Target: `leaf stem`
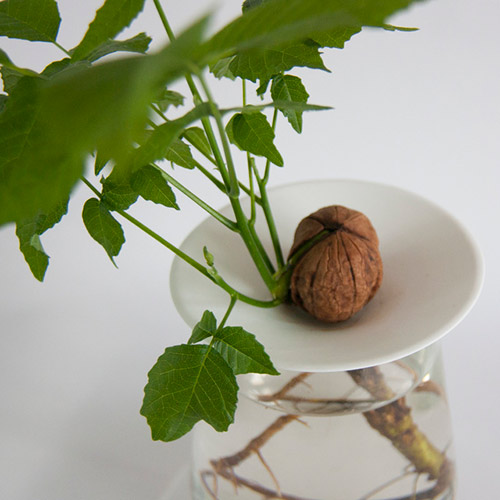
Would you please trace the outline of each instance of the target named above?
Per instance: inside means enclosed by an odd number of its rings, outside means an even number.
[[[153,0],[154,3],[160,18],[167,34],[171,42],[172,41],[176,38],[171,28],[165,13],[161,4],[159,0]]]
[[[53,39],[52,44],[55,46],[63,52],[68,56],[71,57],[71,53],[57,42],[58,41],[54,40]]]
[[[162,174],[172,185],[202,208],[204,210],[221,223],[232,231],[239,232],[237,224],[226,217],[202,200],[195,194],[178,181],[162,168],[155,164],[153,165],[160,170]]]
[[[270,173],[270,168],[271,164],[270,160],[267,160],[265,169],[265,173],[263,179],[264,185],[267,185],[269,179]],[[274,107],[272,123],[272,129],[274,133],[276,129],[276,128],[278,113],[278,109]]]
[[[164,246],[170,250],[179,257],[232,296],[236,297],[236,299],[254,306],[265,308],[271,308],[280,305],[283,301],[280,299],[274,299],[269,301],[265,301],[253,298],[239,292],[233,288],[219,276],[213,276],[207,268],[192,258],[174,245],[169,242],[126,212],[122,211],[116,211],[123,217]]]
[[[210,121],[208,117],[203,117],[201,120],[202,124],[211,148],[214,154],[217,165],[227,189],[229,189],[230,184],[225,164],[214,134]],[[171,42],[175,40],[175,35],[169,24],[168,20],[159,0],[153,0],[158,13],[168,37]],[[202,102],[201,96],[191,75],[186,73],[185,78],[187,83],[193,96],[195,104]]]
[[[252,234],[239,200],[239,185],[235,170],[227,137],[222,120],[221,114],[215,103],[210,90],[201,72],[197,71],[196,75],[204,91],[213,113],[222,144],[225,157],[225,163],[220,150],[209,118],[204,116],[201,120],[227,191],[234,212],[241,236],[264,282],[273,295],[276,286],[276,282],[266,262],[266,257],[261,253],[263,249],[262,245],[257,245],[255,239],[256,235]],[[174,41],[175,37],[159,0],[154,0],[154,3],[170,40]],[[186,73],[185,77],[196,104],[203,100],[191,75]]]
[[[194,268],[233,297],[242,302],[255,306],[263,308],[273,308],[283,303],[282,299],[277,298],[270,300],[262,300],[253,298],[239,292],[232,287],[219,275],[214,273],[158,234],[126,212],[122,210],[116,210],[117,213],[171,251],[176,255]],[[83,175],[80,179],[95,195],[101,198],[101,194]]]
[[[276,284],[269,266],[269,259],[255,231],[252,231],[247,218],[243,211],[239,198],[239,191],[238,182],[227,136],[219,109],[215,103],[210,90],[202,74],[197,74],[211,108],[212,114],[216,122],[223,147],[229,174],[230,184],[229,198],[236,218],[237,223],[240,229],[240,233],[261,276],[269,290],[274,294]]]
[[[237,299],[235,296],[231,296],[231,298],[230,303],[222,320],[217,329],[219,332],[224,327],[226,322],[230,315],[237,301]]]

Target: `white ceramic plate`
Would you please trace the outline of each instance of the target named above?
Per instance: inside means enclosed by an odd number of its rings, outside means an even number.
[[[369,217],[379,236],[384,267],[384,281],[374,299],[360,312],[348,321],[338,324],[327,324],[316,321],[292,306],[282,306],[272,309],[263,309],[238,303],[228,321],[228,325],[242,325],[256,336],[265,347],[278,369],[304,371],[337,371],[361,368],[392,361],[411,354],[437,341],[456,326],[470,310],[479,295],[483,279],[483,264],[481,254],[472,238],[460,222],[436,205],[415,194],[392,186],[352,180],[323,180],[283,186],[270,190],[271,203],[285,252],[290,248],[296,226],[302,218],[324,206],[338,204],[363,212]],[[227,282],[243,293],[262,299],[269,298],[239,236],[231,233],[218,222],[210,218],[198,226],[182,244],[182,250],[204,263],[202,250],[205,245],[214,256],[217,269]],[[229,303],[228,295],[177,257],[171,270],[171,288],[174,302],[180,314],[190,327],[197,323],[205,309],[212,310],[220,321]],[[257,228],[271,254],[273,249],[261,216]],[[229,216],[230,211],[227,207],[222,211]]]

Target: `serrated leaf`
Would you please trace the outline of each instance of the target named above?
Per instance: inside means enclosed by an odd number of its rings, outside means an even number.
[[[264,81],[268,80],[275,75],[289,70],[295,67],[306,67],[320,69],[328,71],[323,62],[316,44],[302,43],[294,43],[267,49],[242,51],[233,58],[229,66],[230,72],[235,76],[255,82],[258,80]]]
[[[85,203],[82,214],[83,221],[91,237],[102,246],[114,264],[114,257],[118,255],[125,240],[124,234],[120,224],[114,218],[104,204],[97,199],[91,198]]]
[[[173,192],[159,169],[151,165],[148,165],[135,172],[131,178],[131,185],[135,192],[145,199],[164,206],[171,208],[179,209]]]
[[[271,94],[274,101],[281,101],[297,103],[307,103],[309,96],[300,78],[289,75],[278,75],[273,80],[271,88]],[[300,134],[302,130],[302,112],[288,109],[283,107],[284,108],[279,108],[292,126]]]
[[[102,193],[101,202],[105,204],[109,209],[114,211],[119,210],[127,210],[132,204],[136,202],[139,195],[131,186],[127,179],[123,178],[123,176],[118,176],[111,173],[107,178],[102,181],[103,188]]]
[[[265,157],[278,166],[283,166],[283,159],[273,143],[275,135],[265,116],[259,112],[249,114],[239,113],[234,115],[231,119],[226,128],[230,140],[241,149],[256,155]]]
[[[55,207],[50,213],[40,213],[35,217],[21,222],[16,225],[16,233],[18,237],[20,245],[20,249],[34,276],[38,281],[43,281],[49,262],[49,258],[43,248],[40,237],[43,233],[58,223],[67,212],[67,201]]]
[[[226,57],[218,60],[212,65],[210,65],[210,70],[215,77],[219,79],[224,78],[228,78],[235,81],[236,76],[231,72],[230,66],[235,56]]]
[[[246,331],[241,327],[225,327],[221,330],[216,332],[214,336],[216,342],[212,345],[222,356],[231,368],[235,374],[256,373],[262,373],[274,375],[280,375],[273,365],[263,346],[256,339],[254,335]]]
[[[57,36],[59,27],[61,21],[56,1],[54,0],[5,0],[0,3],[0,36],[4,36],[33,41],[55,42]]]
[[[313,36],[313,40],[317,43],[322,47],[338,48],[340,49],[344,48],[346,42],[350,40],[352,36],[360,32],[362,28],[359,26],[339,26],[327,31],[321,33],[317,33]]]
[[[192,155],[189,146],[179,139],[176,139],[171,145],[167,151],[166,150],[165,159],[174,163],[179,166],[184,168],[191,169],[195,168],[197,164]]]
[[[45,253],[38,234],[32,234],[30,238],[24,237],[21,232],[16,231],[20,241],[20,249],[24,256],[25,260],[28,264],[33,275],[38,281],[43,282],[49,262],[49,256]]]
[[[55,61],[46,66],[42,72],[42,75],[50,77],[66,69],[70,66],[71,62],[71,58],[64,58],[64,59],[57,61]]]
[[[183,137],[195,147],[200,152],[207,157],[212,157],[212,151],[208,140],[204,130],[199,127],[190,127],[183,132]]]
[[[214,315],[211,311],[205,310],[200,321],[194,326],[190,339],[188,340],[188,344],[192,344],[197,343],[205,339],[214,335],[216,331],[217,327],[217,323],[216,319]]]
[[[308,38],[314,40],[321,35],[336,28],[359,28],[363,26],[371,26],[384,27],[387,17],[419,0],[381,0],[370,2],[361,0],[286,0],[272,0],[247,10],[244,14],[227,25],[214,35],[204,47],[208,58],[210,54],[219,54],[223,53],[226,58],[231,51],[235,53],[254,48],[270,48],[296,41],[302,41]]]
[[[47,213],[40,213],[35,217],[36,223],[36,230],[39,236],[56,225],[68,211],[69,198],[61,203],[57,204],[52,210]]]
[[[204,420],[217,431],[225,431],[233,421],[236,407],[238,386],[233,372],[218,352],[206,345],[182,345],[167,348],[148,374],[149,380],[145,388],[145,395],[140,414],[145,416],[151,429],[153,440],[171,441],[179,438],[191,430],[198,421]]]
[[[145,0],[106,0],[102,7],[98,10],[83,39],[77,47],[72,52],[72,56],[73,60],[78,60],[86,58],[96,49],[102,44],[113,38],[125,28],[128,27],[133,20],[142,10],[144,6]]]
[[[268,79],[264,80],[261,80],[259,84],[259,86],[256,90],[256,94],[262,98],[266,92],[269,85],[270,80]]]
[[[241,107],[228,108],[220,109],[221,114],[224,114],[238,112],[247,115],[260,113],[263,110],[267,108],[274,108],[282,110],[286,110],[291,112],[320,111],[329,110],[333,109],[332,107],[299,102],[277,100],[272,102],[259,105],[248,105]]]
[[[195,107],[195,108],[178,119],[167,122],[154,129],[147,141],[135,150],[131,164],[132,172],[142,166],[164,158],[166,157],[172,145],[181,134],[186,127],[195,121],[210,114],[210,107],[208,103],[204,103]]]
[[[168,108],[172,105],[176,107],[183,105],[185,99],[183,95],[175,91],[170,90],[166,89],[162,89],[160,97],[155,100],[155,102],[163,113],[167,111]]]
[[[93,62],[112,53],[121,52],[145,53],[148,49],[152,39],[144,33],[139,33],[138,35],[126,40],[113,40],[111,39],[104,42],[87,55],[85,59],[89,61]]]

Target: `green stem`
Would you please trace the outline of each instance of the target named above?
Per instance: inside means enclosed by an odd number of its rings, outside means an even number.
[[[274,290],[276,286],[272,271],[268,267],[269,260],[261,243],[257,243],[258,238],[255,232],[252,232],[242,208],[238,197],[239,193],[238,183],[227,136],[219,109],[216,105],[206,82],[200,73],[198,77],[206,95],[218,128],[219,133],[223,146],[230,179],[230,186],[229,197],[241,235],[261,276],[269,290],[274,294]]]
[[[228,194],[226,188],[222,182],[221,182],[203,166],[200,163],[196,162],[197,169],[201,172],[219,188],[224,194]],[[187,136],[183,136],[194,148],[204,156],[213,164],[216,166],[218,166],[214,158],[201,149],[199,149],[195,143]],[[152,109],[162,118],[167,122],[169,121],[163,112],[156,107],[157,106],[151,105]],[[239,182],[239,186],[244,192],[250,196],[250,189],[241,182]],[[256,203],[260,205],[261,203],[260,197],[254,194],[254,198]]]
[[[182,251],[136,219],[130,215],[123,211],[117,211],[120,215],[164,246],[170,250],[176,255],[193,267],[229,294],[235,297],[239,300],[248,304],[263,308],[270,308],[275,307],[284,301],[275,299],[270,301],[264,301],[250,297],[237,291],[228,284],[219,276],[213,276],[206,267],[201,264]]]
[[[237,301],[237,299],[235,296],[231,296],[231,298],[230,303],[222,320],[217,329],[219,332],[224,327]]]
[[[227,190],[228,189],[230,184],[225,164],[214,134],[210,121],[208,117],[202,117],[201,121],[211,148],[214,154],[215,159]],[[175,41],[175,35],[169,24],[168,20],[159,0],[153,0],[160,18],[170,41]],[[195,104],[202,102],[201,96],[191,75],[186,73],[185,78],[187,83],[194,98]]]
[[[223,182],[218,179],[210,172],[205,167],[195,160],[196,164],[196,168],[212,182],[220,190],[225,194],[228,192]],[[218,166],[214,158],[201,149],[197,147],[195,143],[186,136],[183,137],[202,154],[212,163],[216,166]],[[166,122],[170,121],[160,109],[153,105],[150,107]]]
[[[116,212],[135,226],[140,229],[194,268],[233,297],[242,302],[255,306],[263,308],[273,308],[284,302],[280,299],[275,299],[267,301],[253,298],[239,292],[232,287],[221,277],[217,274],[214,276],[208,268],[201,264],[148,227],[123,210],[117,210]],[[85,178],[81,176],[81,180],[97,197],[101,198],[101,193]]]
[[[68,56],[71,57],[71,53],[57,42],[58,41],[53,40],[52,43],[55,46],[63,52]]]
[[[263,210],[265,218],[267,223],[273,246],[276,258],[278,269],[282,268],[285,264],[283,253],[274,218],[272,212],[266,186],[267,180],[260,178],[254,162],[253,167],[259,188],[261,204],[260,204]]]
[[[255,223],[256,219],[255,193],[254,186],[253,172],[252,167],[252,163],[253,159],[247,151],[248,174],[249,180],[250,199],[251,211],[249,220],[249,224],[253,227]]]
[[[172,41],[176,38],[171,28],[165,13],[163,9],[159,0],[153,0],[154,3],[160,18],[167,34],[171,42]]]
[[[221,113],[214,100],[209,86],[200,71],[197,76],[205,93],[213,115],[219,134],[222,143],[229,180],[229,197],[236,199],[239,197],[239,186],[235,168],[231,153],[230,146],[224,126]]]
[[[179,182],[162,168],[155,164],[154,166],[160,170],[165,178],[176,188],[193,201],[197,204],[204,210],[221,223],[232,231],[237,232],[239,231],[237,224],[229,219],[200,199],[197,195],[192,192]]]
[[[249,225],[253,228],[256,220],[255,193],[253,180],[252,162],[254,161],[249,152],[246,153],[247,159],[249,184],[250,194],[249,192],[251,211],[249,221]],[[244,108],[247,104],[246,85],[246,80],[242,79],[242,102]]]
[[[266,163],[265,172],[263,179],[264,186],[265,185],[267,185],[269,179],[270,173],[271,163],[269,159],[268,159]],[[273,132],[275,132],[277,121],[278,113],[278,109],[274,107],[272,123],[272,128]]]
[[[273,295],[276,283],[266,263],[266,259],[261,253],[263,247],[256,244],[255,237],[248,226],[248,222],[238,198],[239,194],[239,185],[231,155],[229,144],[224,128],[220,112],[215,104],[210,91],[200,71],[197,76],[211,106],[222,143],[226,162],[224,161],[208,117],[201,118],[201,120],[227,191],[236,219],[237,224],[240,229],[240,233],[259,272],[266,285]],[[159,0],[153,0],[170,41],[174,40],[175,36],[169,24]],[[196,103],[203,101],[192,77],[188,73],[186,80]]]

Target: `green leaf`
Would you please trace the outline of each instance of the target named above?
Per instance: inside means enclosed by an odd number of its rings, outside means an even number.
[[[50,210],[56,203],[66,199],[83,171],[85,157],[92,151],[98,150],[104,157],[127,164],[126,157],[132,150],[136,139],[141,137],[146,126],[150,104],[164,86],[188,71],[190,62],[194,61],[206,22],[204,18],[164,49],[154,55],[132,56],[89,67],[85,64],[78,64],[56,74],[48,81],[25,77],[15,86],[0,119],[0,224],[11,221],[19,221],[35,215],[39,210]]]
[[[183,95],[177,92],[166,89],[163,89],[159,98],[155,100],[155,102],[164,114],[171,105],[177,107],[183,105],[185,99]]]
[[[242,10],[244,13],[248,11],[248,10],[258,6],[267,1],[270,1],[268,0],[245,0],[242,5]]]
[[[256,155],[265,157],[278,166],[283,166],[283,159],[273,143],[275,135],[265,116],[258,111],[257,113],[247,114],[240,113],[233,116],[228,124],[226,128],[229,137],[232,142],[241,149]]]
[[[238,112],[246,115],[257,114],[267,108],[274,108],[282,110],[286,110],[291,112],[318,111],[331,110],[333,107],[291,101],[281,101],[277,100],[272,102],[259,105],[248,105],[241,107],[228,108],[220,109],[221,114],[223,114]]]
[[[29,237],[27,236],[28,230],[26,227],[26,234],[24,231],[25,227],[20,230],[15,230],[20,242],[20,249],[24,256],[26,261],[27,262],[34,277],[41,282],[44,280],[45,275],[49,262],[49,256],[45,253],[38,234],[33,234]]]
[[[234,373],[218,352],[206,345],[182,345],[167,348],[149,373],[149,381],[145,388],[145,398],[140,413],[146,417],[152,431],[153,440],[171,441],[179,438],[189,432],[198,421],[204,420],[217,431],[225,431],[234,420],[238,388]]]
[[[232,72],[230,68],[232,62],[235,56],[231,56],[227,57],[217,60],[214,64],[210,66],[210,70],[216,78],[220,79],[223,78],[228,78],[235,81],[236,76]]]
[[[42,234],[56,225],[68,211],[69,198],[61,203],[57,204],[50,212],[46,213],[40,213],[35,217],[37,233],[41,235]]]
[[[136,202],[139,195],[132,187],[129,181],[122,176],[111,173],[106,179],[102,181],[103,188],[101,201],[111,210],[115,211],[118,210],[127,210],[132,204]]]
[[[103,202],[102,204],[98,199],[92,198],[85,203],[82,214],[84,223],[91,237],[103,247],[115,266],[113,257],[118,255],[125,240],[124,234],[120,224],[116,221]]]
[[[183,132],[183,137],[189,142],[199,151],[204,155],[208,157],[212,157],[212,151],[208,140],[204,130],[199,127],[190,127]]]
[[[254,373],[262,373],[274,375],[280,375],[273,365],[263,346],[256,339],[254,335],[246,331],[241,327],[225,327],[221,330],[216,332],[214,336],[216,340],[213,346],[222,356],[231,368],[235,374]]]
[[[54,0],[5,0],[0,3],[0,36],[4,36],[33,41],[55,42],[61,21],[56,1]]]
[[[42,75],[50,77],[60,72],[65,70],[69,67],[71,63],[71,59],[67,57],[61,60],[52,62],[43,69]],[[88,62],[84,62],[87,67],[89,66]],[[78,62],[80,63],[74,63],[80,65],[84,63]]]
[[[262,98],[262,99],[268,88],[270,80],[268,79],[264,80],[262,80],[259,82],[259,86],[256,90],[256,94]]]
[[[337,28],[358,29],[364,26],[373,26],[384,27],[387,17],[419,0],[381,0],[368,2],[363,0],[286,0],[270,0],[248,10],[244,14],[227,25],[212,37],[204,47],[207,59],[213,61],[219,54],[228,55],[255,48],[271,48],[297,41],[301,42],[308,38],[314,40],[320,36]]]
[[[188,340],[188,344],[192,344],[197,343],[205,339],[214,335],[216,331],[217,327],[217,323],[216,319],[214,315],[211,311],[205,310],[200,321],[194,326],[190,339]]]
[[[301,81],[300,78],[289,75],[278,75],[273,80],[271,88],[271,94],[274,101],[287,101],[295,103],[306,103],[309,97],[309,95]],[[302,130],[302,111],[295,111],[285,108],[279,108],[287,118],[294,129],[300,134]]]
[[[144,6],[145,0],[106,0],[103,6],[98,10],[83,39],[77,47],[72,52],[72,56],[73,60],[78,60],[86,58],[102,44],[113,38],[125,28],[128,27],[133,20],[142,10]]]
[[[354,35],[361,31],[361,26],[339,26],[327,31],[322,33],[318,33],[313,36],[314,41],[322,47],[338,48],[340,49],[344,48],[346,42]]]
[[[105,167],[108,163],[110,159],[103,157],[103,155],[98,152],[95,153],[94,170],[94,174],[97,176]]]
[[[10,95],[14,88],[20,80],[24,75],[16,70],[4,66],[0,68],[0,73],[2,77],[3,83],[4,91]]]
[[[8,96],[4,94],[0,94],[0,113],[3,111],[8,100]]]
[[[147,165],[135,172],[131,178],[131,185],[135,191],[145,199],[164,206],[171,208],[179,209],[173,192],[159,169],[151,165]]]
[[[208,103],[204,103],[195,107],[195,108],[178,119],[167,122],[154,129],[154,130],[146,142],[136,149],[133,155],[131,167],[132,171],[145,165],[166,157],[172,145],[188,125],[204,116],[210,115],[210,107]]]
[[[268,80],[275,75],[289,70],[298,66],[320,69],[328,71],[323,62],[316,44],[304,43],[294,43],[269,49],[244,51],[235,56],[228,67],[232,75],[255,82],[258,80],[264,81]]]
[[[67,212],[67,201],[57,206],[51,213],[40,213],[35,217],[18,223],[16,227],[16,231],[20,244],[20,249],[34,276],[38,281],[43,281],[49,262],[49,257],[45,252],[41,243],[40,235],[58,223]]]
[[[87,55],[85,59],[92,62],[113,53],[120,52],[125,52],[144,53],[148,50],[151,38],[144,33],[139,33],[138,35],[126,40],[113,40],[111,39],[104,42]]]
[[[26,75],[31,76],[38,76],[38,74],[30,69],[22,68],[18,67],[13,63],[5,52],[0,48],[0,66],[13,70],[17,73],[24,76]]]
[[[48,136],[63,136],[68,141],[70,149],[98,150],[103,154],[120,162],[131,152],[132,146],[142,134],[148,117],[149,107],[165,85],[189,71],[189,66],[193,61],[206,21],[202,20],[161,51],[153,55],[133,56],[111,61],[80,70],[74,74],[65,74],[53,80],[44,96],[46,106],[44,110]],[[78,113],[74,113],[74,102],[80,103]]]
[[[0,116],[0,224],[11,221],[21,222],[25,219],[36,216],[38,212],[50,212],[55,206],[68,198],[70,190],[83,171],[83,155],[74,152],[64,144],[59,142],[63,137],[47,137],[47,128],[40,114],[40,87],[44,82],[39,78],[23,77],[12,90],[4,110]]]
[[[176,139],[171,145],[167,151],[166,150],[165,159],[174,163],[179,166],[184,168],[191,169],[195,168],[197,164],[192,155],[189,146],[179,139]]]

